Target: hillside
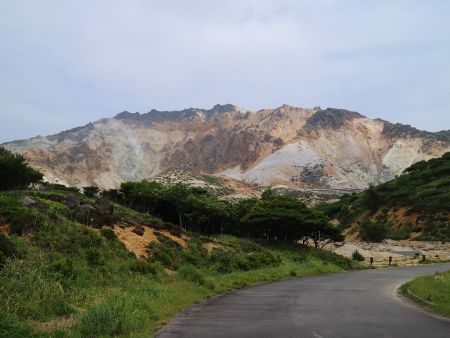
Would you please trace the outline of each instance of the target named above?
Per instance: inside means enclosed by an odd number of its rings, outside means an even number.
[[[288,242],[251,240],[227,235],[204,236],[183,230],[159,219],[109,202],[103,198],[94,200],[80,194],[73,189],[56,190],[49,185],[43,190],[29,190],[0,193],[0,337],[122,336],[149,337],[178,311],[194,302],[217,293],[255,283],[289,277],[337,271],[348,267],[348,260],[334,254]]]
[[[348,235],[380,239],[386,236],[395,239],[412,238],[417,239],[450,241],[450,153],[446,153],[442,157],[425,161],[418,162],[406,169],[404,173],[393,180],[367,190],[361,193],[344,196],[339,202],[323,207],[329,216],[335,220]]]
[[[369,184],[383,183],[393,178],[415,162],[440,156],[450,150],[449,132],[433,133],[418,130],[410,126],[390,123],[379,119],[370,119],[358,113],[342,109],[298,108],[285,105],[274,109],[250,111],[228,104],[215,106],[211,109],[191,108],[179,111],[161,111],[153,110],[144,114],[126,112],[51,136],[40,136],[29,139],[5,143],[5,147],[23,154],[31,165],[42,171],[48,181],[79,187],[93,185],[103,188],[117,188],[121,182],[151,179],[174,169],[226,178],[245,184],[256,184],[263,187],[269,186],[289,190],[303,190],[316,196],[328,194],[333,198],[345,192],[367,188]]]

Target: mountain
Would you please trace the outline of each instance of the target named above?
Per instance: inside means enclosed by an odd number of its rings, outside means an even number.
[[[449,132],[432,133],[418,130],[408,125],[394,124],[378,119],[370,119],[356,112],[342,109],[300,108],[284,105],[278,108],[250,111],[228,104],[215,106],[210,110],[194,108],[177,111],[152,111],[143,114],[127,112],[51,136],[42,136],[6,143],[4,147],[23,154],[30,164],[40,169],[48,181],[77,186],[96,185],[102,188],[116,187],[124,181],[152,178],[174,169],[229,178],[261,186],[270,186],[284,189],[314,191],[345,191],[365,188],[370,184],[379,184],[392,179],[415,162],[437,157],[450,150]]]
[[[339,202],[323,206],[328,215],[345,230],[347,235],[368,235],[385,236],[395,239],[406,239],[411,237],[417,239],[450,241],[450,153],[446,153],[442,157],[416,163],[405,170],[403,174],[393,180],[367,190],[359,194],[345,195]]]

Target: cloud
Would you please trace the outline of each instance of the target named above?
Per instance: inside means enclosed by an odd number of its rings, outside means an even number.
[[[251,109],[279,106],[283,103],[302,106],[338,106],[356,110],[368,115],[411,124],[423,129],[436,130],[450,127],[449,96],[450,23],[446,16],[450,9],[450,3],[441,1],[311,1],[236,1],[71,1],[19,1],[0,3],[0,62],[2,73],[0,80],[0,141],[55,132],[114,114],[122,110],[145,111],[152,109],[180,109],[191,106],[208,107],[216,103],[232,103]],[[32,122],[44,118],[47,123],[37,124]]]

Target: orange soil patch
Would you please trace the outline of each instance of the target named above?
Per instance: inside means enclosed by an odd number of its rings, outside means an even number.
[[[128,250],[134,254],[138,258],[145,258],[149,256],[149,252],[146,246],[151,242],[158,241],[153,229],[144,226],[144,232],[143,236],[140,236],[131,231],[135,228],[133,227],[128,227],[122,228],[116,225],[114,227],[114,231],[119,240],[123,243]]]
[[[334,168],[330,166],[326,166],[325,165],[324,170],[329,176],[336,177],[338,176]]]
[[[395,211],[391,208],[388,213],[388,220],[390,221],[394,221],[395,223],[394,228],[400,228],[402,224],[407,224],[416,225],[417,223],[417,218],[418,214],[414,213],[408,215],[406,214],[407,210],[406,208],[400,208],[396,211]]]
[[[256,189],[250,184],[246,182],[232,179],[227,177],[222,176],[218,177],[221,182],[223,187],[235,189],[237,195],[239,195],[247,197],[257,197],[261,195],[261,192]]]
[[[0,227],[0,233],[6,235],[9,233],[9,228],[10,228],[9,224],[5,224],[1,226]]]
[[[178,244],[184,248],[188,247],[187,246],[187,243],[189,239],[190,238],[183,234],[179,237],[172,234],[168,231],[160,231],[163,235],[178,243]]]
[[[118,238],[125,246],[128,250],[134,254],[138,258],[147,258],[151,253],[147,247],[149,243],[154,242],[154,241],[159,242],[155,233],[157,230],[147,227],[143,227],[144,231],[143,236],[140,236],[133,232],[134,226],[129,226],[124,228],[120,226],[115,225],[113,230]],[[172,234],[166,230],[161,231],[157,231],[164,235],[177,243],[185,249],[190,238],[183,234],[179,237]]]

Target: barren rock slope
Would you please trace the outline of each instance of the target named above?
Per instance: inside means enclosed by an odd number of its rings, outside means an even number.
[[[179,169],[226,176],[231,178],[265,186],[282,186],[295,189],[361,189],[372,183],[376,184],[390,179],[416,161],[439,156],[450,149],[450,143],[438,134],[421,131],[411,127],[367,118],[355,112],[330,108],[323,110],[319,108],[309,109],[292,107],[285,105],[275,109],[266,109],[254,112],[228,105],[217,105],[209,110],[192,108],[173,112],[164,112],[153,110],[145,114],[123,112],[113,118],[103,119],[96,122],[51,136],[40,136],[29,139],[5,143],[6,147],[23,154],[32,165],[41,169],[49,181],[78,186],[94,184],[104,188],[116,187],[123,181],[151,178],[166,170]]]

